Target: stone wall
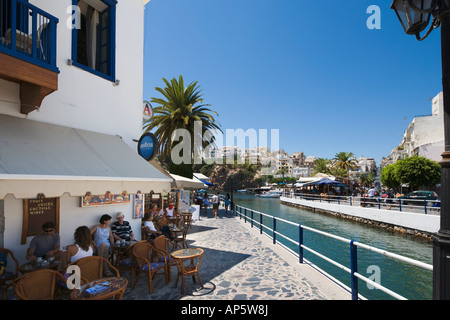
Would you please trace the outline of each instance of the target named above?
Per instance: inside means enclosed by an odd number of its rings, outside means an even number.
[[[381,209],[375,209],[352,206],[332,204],[281,197],[280,199],[283,204],[298,207],[320,213],[324,213],[339,218],[346,219],[374,227],[381,228],[400,234],[409,235],[422,238],[427,241],[431,241],[431,235],[438,231],[440,223],[440,215],[434,215],[417,214],[405,212],[383,210]]]

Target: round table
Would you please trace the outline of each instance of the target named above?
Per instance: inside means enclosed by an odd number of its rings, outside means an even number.
[[[113,265],[117,267],[122,258],[126,257],[129,255],[129,251],[132,245],[138,241],[126,241],[125,243],[117,244],[115,243],[111,245],[111,263],[113,263]]]
[[[108,300],[106,299],[120,300],[128,284],[128,280],[123,277],[109,277],[95,280],[85,284],[80,287],[80,289],[74,289],[70,295],[71,300]]]
[[[199,273],[199,268],[201,260],[203,256],[204,250],[200,248],[188,248],[186,249],[182,249],[172,252],[171,255],[174,259],[176,259],[178,263],[178,273],[176,285],[178,284],[178,279],[181,275],[182,281],[181,293],[184,294],[185,278],[187,276],[191,276],[195,282],[195,276],[197,276],[200,283],[202,289],[203,285]],[[185,260],[190,260],[189,265],[185,265]]]
[[[58,268],[59,262],[60,261],[56,260],[49,262],[47,260],[43,260],[48,262],[44,263],[44,262],[39,263],[35,262],[37,261],[28,262],[19,266],[19,271],[23,274],[30,272],[31,272],[44,269],[51,269],[55,270]]]

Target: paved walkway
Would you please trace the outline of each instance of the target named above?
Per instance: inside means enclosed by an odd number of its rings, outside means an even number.
[[[129,285],[123,296],[123,300],[198,300],[202,299],[211,300],[287,300],[292,299],[299,300],[315,300],[348,299],[350,295],[307,265],[302,265],[289,263],[271,248],[278,248],[257,234],[256,229],[250,229],[249,224],[244,225],[244,221],[226,214],[221,210],[219,219],[212,218],[212,212],[208,212],[208,216],[202,215],[200,220],[194,222],[187,236],[188,247],[196,247],[203,248],[204,254],[200,267],[200,273],[204,286],[202,290],[197,280],[194,284],[191,278],[186,278],[185,293],[181,296],[181,278],[176,287],[176,268],[172,267],[172,280],[166,285],[163,273],[157,274],[153,282],[153,294],[148,293],[147,278],[141,277],[133,291]],[[123,272],[123,275],[129,278],[129,272]]]

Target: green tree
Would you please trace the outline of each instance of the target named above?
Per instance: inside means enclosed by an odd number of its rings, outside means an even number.
[[[383,168],[380,175],[380,179],[383,185],[387,186],[389,188],[395,188],[399,187],[401,183],[398,179],[396,175],[396,164],[394,163]]]
[[[367,187],[371,186],[374,182],[374,177],[372,173],[364,173],[359,176],[359,182],[363,187]]]
[[[397,161],[395,168],[395,175],[400,183],[406,183],[410,185],[414,190],[421,186],[430,186],[439,183],[441,175],[441,168],[439,163],[435,162],[423,157],[417,156],[413,156],[411,157]]]
[[[329,163],[330,165],[330,160],[328,159],[323,158],[319,158],[315,160],[314,165],[313,172],[314,174],[321,173],[329,174],[330,172]]]
[[[185,88],[183,78],[180,74],[178,81],[174,77],[170,82],[163,78],[162,79],[166,86],[163,88],[156,87],[155,90],[162,94],[163,98],[151,98],[151,102],[159,105],[154,108],[154,116],[152,120],[144,124],[144,131],[149,132],[156,128],[155,135],[159,141],[160,148],[159,152],[161,156],[161,161],[170,161],[170,167],[175,169],[173,163],[170,158],[173,148],[184,141],[175,142],[173,134],[176,129],[186,129],[190,135],[190,140],[191,147],[189,156],[191,163],[182,163],[181,168],[178,174],[188,171],[192,171],[192,159],[194,152],[194,148],[204,148],[211,143],[214,145],[214,136],[208,141],[203,141],[202,138],[206,130],[217,130],[221,132],[220,125],[213,116],[218,116],[217,112],[213,111],[208,108],[210,104],[203,104],[203,98],[196,81],[191,83]],[[194,146],[194,123],[199,120],[202,126],[200,142],[202,140],[202,146]],[[192,176],[188,172],[186,176]]]
[[[345,170],[347,173],[345,177],[348,177],[348,172],[349,170],[353,170],[357,167],[357,163],[353,153],[351,152],[338,152],[333,159],[334,164],[335,168]]]

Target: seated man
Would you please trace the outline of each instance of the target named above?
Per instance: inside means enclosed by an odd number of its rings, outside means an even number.
[[[116,216],[117,221],[116,221],[111,225],[111,229],[114,239],[117,240],[133,241],[135,240],[133,232],[129,222],[128,221],[124,221],[124,215],[122,212],[118,212]]]
[[[41,226],[44,232],[35,236],[32,240],[29,247],[27,251],[26,258],[31,261],[35,261],[39,256],[45,259],[52,256],[59,257],[60,251],[60,238],[59,234],[55,233],[56,228],[53,222],[46,222]]]

